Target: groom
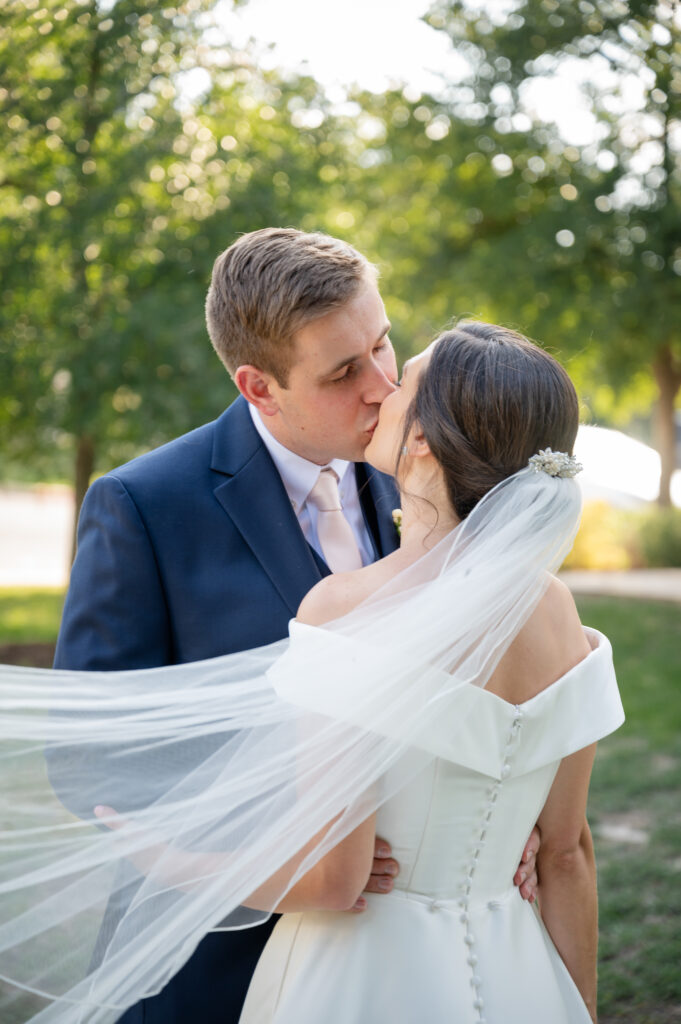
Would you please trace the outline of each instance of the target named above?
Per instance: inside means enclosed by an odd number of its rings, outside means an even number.
[[[373,267],[352,246],[330,237],[287,229],[266,229],[241,236],[215,263],[206,309],[210,340],[242,394],[219,418],[95,481],[86,496],[80,517],[78,547],[56,652],[56,668],[107,670],[149,667],[204,659],[267,644],[286,636],[288,623],[308,590],[327,573],[358,567],[390,553],[399,543],[390,512],[399,503],[393,481],[362,463],[383,399],[395,389],[398,371]],[[210,933],[162,992],[125,1012],[121,1024],[236,1024],[257,958],[274,924],[241,931]],[[389,891],[397,865],[380,839],[369,890]],[[532,883],[533,860],[523,866]]]

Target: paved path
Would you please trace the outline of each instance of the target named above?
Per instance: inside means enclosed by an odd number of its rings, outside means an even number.
[[[70,544],[74,504],[72,490],[65,486],[44,485],[34,487],[0,486],[0,587],[65,587],[68,579]]]
[[[572,570],[561,573],[560,577],[576,595],[597,595],[638,598],[669,601],[681,603],[681,569],[669,568],[653,570],[644,569],[628,571],[590,571]]]

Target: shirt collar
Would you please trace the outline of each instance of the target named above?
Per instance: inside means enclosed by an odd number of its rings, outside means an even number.
[[[257,409],[249,402],[249,409],[255,427],[267,449],[280,475],[289,498],[296,513],[300,512],[310,492],[316,483],[321,469],[325,468],[306,459],[282,445],[270,432]],[[353,463],[340,459],[334,459],[327,464],[337,473],[341,490],[344,478]]]

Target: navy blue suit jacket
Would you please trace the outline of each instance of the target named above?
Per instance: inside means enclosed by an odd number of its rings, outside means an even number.
[[[239,397],[219,418],[96,480],[85,497],[79,523],[78,546],[56,651],[55,667],[107,671],[189,662],[265,645],[284,637],[303,597],[329,570],[305,540],[280,477],[253,423],[245,400]],[[205,937],[189,961],[158,996],[143,1001],[123,1016],[124,1024],[236,1024],[255,964],[273,924],[242,931],[212,933]],[[398,544],[390,512],[398,500],[393,481],[361,463],[355,467],[362,508],[377,558],[390,553]],[[93,794],[83,794],[83,779],[104,779],[101,765],[82,764],[56,767],[59,794],[77,813],[91,811]],[[76,780],[71,796],[59,782],[59,775]],[[99,788],[95,802],[106,802],[106,793]]]

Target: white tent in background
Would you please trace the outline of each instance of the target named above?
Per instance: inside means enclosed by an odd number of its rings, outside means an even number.
[[[621,508],[637,507],[656,500],[659,493],[661,463],[659,453],[641,442],[618,431],[596,426],[582,425],[579,430],[574,452],[585,469],[577,478],[581,485],[585,501],[602,500]],[[677,470],[672,479],[672,503],[681,508],[681,470]]]

